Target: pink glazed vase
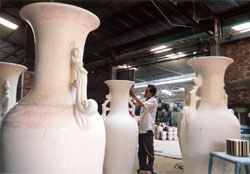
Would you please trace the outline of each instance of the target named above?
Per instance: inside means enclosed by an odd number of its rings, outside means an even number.
[[[82,61],[85,41],[89,32],[95,29],[99,26],[99,21],[97,17],[88,11],[74,6],[64,4],[48,2],[50,3],[36,3],[28,5],[21,9],[20,14],[23,19],[29,24],[33,31],[35,38],[35,54],[36,52],[34,83],[32,90],[12,109],[8,113],[3,121],[0,142],[0,149],[1,173],[46,174],[102,174],[105,149],[105,127],[101,116],[97,111],[97,103],[93,100],[87,98],[86,90],[87,82],[87,72],[83,67]]]
[[[17,64],[14,63],[0,62],[0,112],[1,114],[0,119],[0,123],[4,117],[9,110],[10,109],[16,104],[17,92],[17,88],[18,80],[22,72],[23,73],[26,69],[27,71],[27,67]]]

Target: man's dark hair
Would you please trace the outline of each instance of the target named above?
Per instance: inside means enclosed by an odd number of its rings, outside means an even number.
[[[155,95],[157,90],[155,86],[153,85],[148,85],[148,87],[153,97]]]

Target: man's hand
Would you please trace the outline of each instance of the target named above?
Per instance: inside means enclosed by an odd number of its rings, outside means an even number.
[[[132,98],[136,97],[136,94],[133,87],[131,87],[130,90],[130,96],[134,97]]]
[[[143,102],[139,99],[137,97],[133,87],[131,87],[130,90],[130,94],[135,100],[140,107],[144,107],[144,106]]]

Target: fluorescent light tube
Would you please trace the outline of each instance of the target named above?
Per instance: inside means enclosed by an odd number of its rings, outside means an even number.
[[[235,31],[245,32],[250,30],[250,22],[245,22],[247,23],[243,23],[238,25],[233,26],[232,29],[237,30]]]
[[[149,50],[152,52],[153,52],[167,48],[167,47],[163,45],[164,46],[160,46],[156,48]]]
[[[11,29],[16,30],[18,27],[19,26],[1,17],[0,18],[0,24],[1,24]]]
[[[166,49],[162,49],[154,52],[155,54],[169,51],[173,48],[164,48]]]

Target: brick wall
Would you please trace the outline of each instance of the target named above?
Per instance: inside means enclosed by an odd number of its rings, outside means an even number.
[[[228,103],[230,108],[241,107],[248,107],[250,111],[250,56],[250,38],[240,40],[231,42],[221,45],[221,49],[223,57],[224,56],[229,57],[234,59],[234,63],[229,66],[226,72],[225,77],[225,88],[226,92],[228,95]]]
[[[18,101],[22,98],[27,95],[28,92],[32,89],[34,74],[35,73],[30,71],[26,71],[23,73],[23,77],[21,76],[20,76],[17,89],[17,101]],[[23,83],[22,81],[23,79]]]

